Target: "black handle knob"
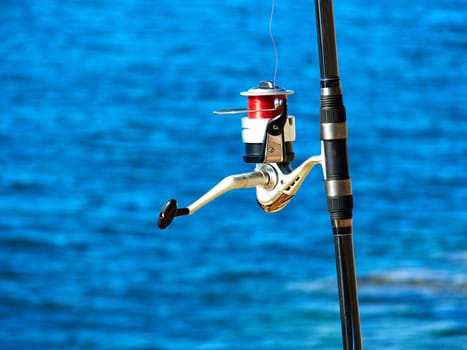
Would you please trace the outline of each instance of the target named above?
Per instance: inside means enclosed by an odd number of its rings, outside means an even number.
[[[158,223],[157,224],[160,229],[164,229],[168,227],[174,218],[174,217],[178,216],[187,215],[189,214],[189,210],[188,208],[184,208],[178,209],[177,206],[177,201],[173,199],[170,199],[164,206],[161,211],[159,215]]]

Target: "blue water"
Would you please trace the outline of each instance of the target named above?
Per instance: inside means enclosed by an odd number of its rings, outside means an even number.
[[[176,198],[182,206],[189,204],[225,176],[251,170],[244,162],[239,117],[213,117],[212,110],[245,106],[245,99],[238,93],[274,76],[274,53],[268,33],[270,1],[223,0],[175,1],[94,1],[21,0],[0,2],[0,349],[104,349],[211,350],[340,349],[341,339],[333,245],[320,171],[314,169],[290,205],[280,213],[264,214],[256,204],[254,190],[233,191],[190,217],[178,218],[166,232],[156,229],[158,211],[168,198]],[[348,117],[350,162],[355,202],[354,234],[364,349],[467,349],[467,59],[467,3],[463,0],[410,2],[349,0],[336,2],[335,10],[340,70]],[[319,151],[319,78],[313,1],[276,1],[273,31],[279,54],[277,84],[296,91],[289,99],[289,110],[297,120],[296,164]]]

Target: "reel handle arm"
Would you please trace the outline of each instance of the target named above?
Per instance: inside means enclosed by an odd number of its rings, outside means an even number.
[[[177,201],[173,199],[169,200],[164,206],[159,214],[158,225],[159,229],[164,229],[168,227],[172,221],[176,216],[191,215],[204,206],[228,191],[235,189],[246,188],[260,186],[266,186],[270,184],[271,180],[270,175],[265,171],[259,170],[252,172],[229,176],[220,181],[219,183],[206,193],[186,208],[177,208]]]

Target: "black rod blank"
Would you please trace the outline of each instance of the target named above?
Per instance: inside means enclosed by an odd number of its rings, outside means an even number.
[[[333,4],[332,0],[315,0],[315,7],[317,20],[318,42],[319,56],[321,79],[327,79],[338,78],[339,74],[338,68],[337,49],[334,25],[334,19]]]

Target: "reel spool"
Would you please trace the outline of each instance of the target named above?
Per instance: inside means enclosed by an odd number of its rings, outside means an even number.
[[[252,88],[246,91],[240,93],[240,95],[248,97],[248,119],[271,119],[283,112],[282,111],[282,107],[277,105],[276,99],[283,99],[287,102],[287,95],[293,94],[294,92],[274,85],[274,83],[270,81],[262,81],[257,88]]]
[[[242,128],[242,139],[245,144],[245,154],[243,158],[246,163],[288,163],[294,160],[295,156],[292,143],[295,139],[295,118],[292,116],[288,116],[287,95],[293,94],[293,90],[288,90],[274,85],[274,83],[269,81],[263,81],[256,87],[240,93],[240,95],[248,97],[248,109],[235,109],[216,111],[216,114],[241,114],[248,113],[247,117],[242,118],[241,122]]]

